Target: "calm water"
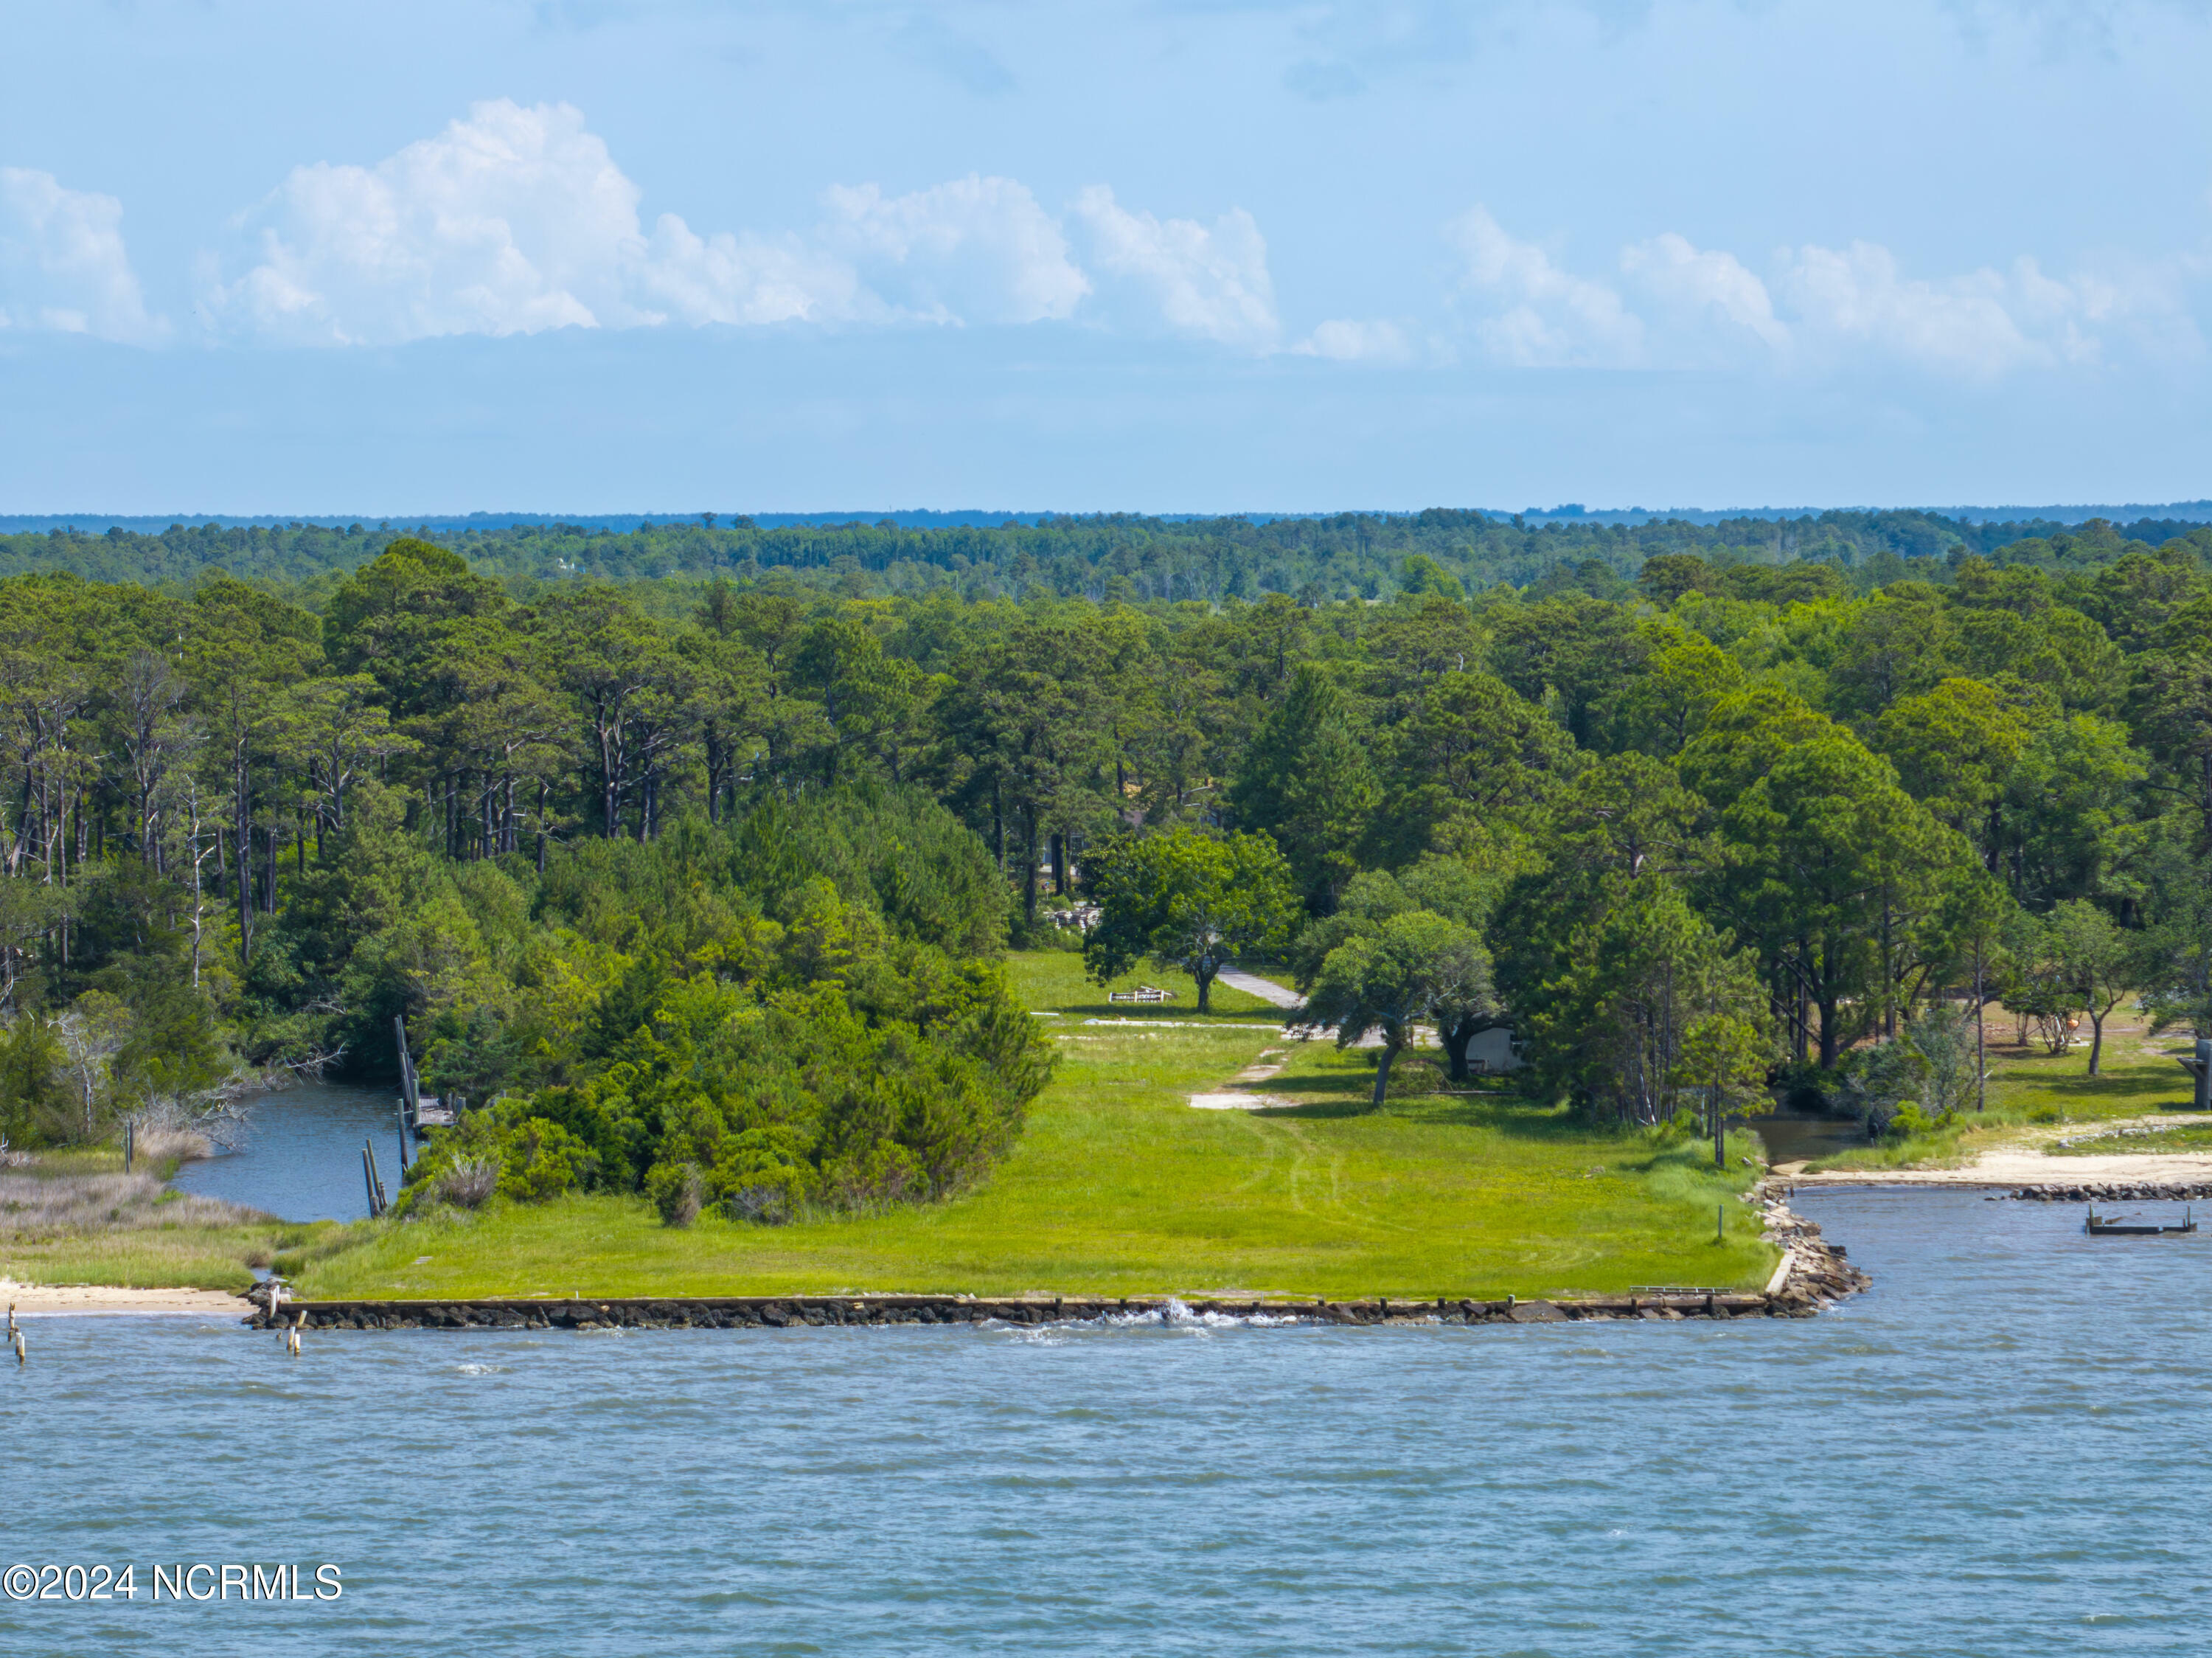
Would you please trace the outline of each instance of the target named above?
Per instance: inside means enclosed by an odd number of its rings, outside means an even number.
[[[1876,1277],[1875,1292],[1817,1321],[1364,1332],[1297,1329],[903,1330],[586,1335],[313,1334],[297,1362],[269,1337],[191,1320],[52,1319],[31,1324],[32,1364],[0,1371],[9,1453],[0,1519],[6,1561],[155,1562],[338,1562],[348,1591],[336,1606],[0,1603],[0,1650],[11,1654],[1064,1654],[2057,1655],[2206,1652],[2212,1524],[2205,1512],[2212,1238],[2130,1242],[2081,1236],[2079,1210],[1939,1193],[1824,1193],[1804,1202]]]
[[[371,1138],[387,1195],[396,1196],[399,1189],[396,1093],[392,1088],[304,1084],[250,1101],[248,1126],[236,1149],[184,1167],[172,1184],[185,1191],[240,1203],[293,1220],[366,1218],[368,1201],[360,1158],[364,1138]]]

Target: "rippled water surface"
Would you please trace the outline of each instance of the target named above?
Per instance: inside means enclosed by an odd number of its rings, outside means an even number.
[[[0,1374],[9,1454],[0,1523],[10,1562],[161,1561],[340,1563],[347,1594],[336,1606],[0,1603],[0,1651],[14,1653],[1478,1654],[1984,1655],[2205,1653],[2212,1523],[2205,1510],[2212,1239],[2088,1240],[2078,1209],[1929,1192],[1828,1192],[1803,1202],[1876,1277],[1874,1292],[1817,1320],[1348,1332],[1321,1329],[839,1330],[598,1335],[311,1332],[296,1362],[271,1337],[191,1320],[51,1319],[31,1325],[31,1364]]]

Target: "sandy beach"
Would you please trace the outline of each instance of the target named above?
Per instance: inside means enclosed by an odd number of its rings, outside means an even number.
[[[19,1317],[69,1314],[175,1314],[242,1318],[253,1310],[248,1302],[229,1293],[197,1289],[138,1289],[91,1285],[43,1286],[24,1284],[0,1277],[0,1304],[11,1305]]]

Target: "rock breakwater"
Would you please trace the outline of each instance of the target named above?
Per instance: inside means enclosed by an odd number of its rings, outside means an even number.
[[[1785,1254],[1767,1289],[1767,1296],[1796,1316],[1808,1316],[1823,1307],[1871,1287],[1871,1277],[1849,1261],[1844,1247],[1826,1241],[1819,1225],[1788,1207],[1789,1182],[1771,1177],[1754,1188],[1750,1198],[1764,1208],[1765,1240],[1782,1245]]]
[[[2212,1200],[2212,1182],[2135,1182],[2051,1183],[2025,1186],[1994,1195],[1992,1200],[2085,1203],[2089,1202],[2197,1201]]]

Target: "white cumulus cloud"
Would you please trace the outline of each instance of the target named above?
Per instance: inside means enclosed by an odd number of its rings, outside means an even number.
[[[899,195],[871,183],[828,190],[821,221],[799,231],[701,233],[672,212],[642,225],[640,192],[574,107],[493,101],[374,165],[301,166],[240,224],[252,246],[234,277],[213,282],[210,310],[234,329],[291,344],[384,344],[443,335],[532,333],[552,328],[797,322],[1027,324],[1071,318],[1093,302],[1095,281],[1071,254],[1067,227],[1017,180],[975,174]],[[1278,332],[1263,241],[1249,216],[1235,210],[1208,226],[1125,211],[1103,187],[1086,192],[1074,210],[1094,247],[1098,276],[1174,329],[1265,349]]]
[[[2082,355],[2085,348],[2078,335],[2069,341],[2063,326],[2041,338],[2032,337],[2014,314],[2014,305],[2024,299],[2046,311],[2067,309],[2033,287],[2024,291],[1991,269],[1937,281],[1905,277],[1891,250],[1878,244],[1856,241],[1842,250],[1809,245],[1783,255],[1779,286],[1806,328],[1842,344],[1923,366],[1974,376],[1990,376],[2012,368]]]
[[[1740,330],[1776,350],[1786,350],[1791,341],[1788,327],[1777,318],[1767,285],[1731,253],[1698,249],[1679,234],[1669,232],[1625,248],[1620,258],[1623,271],[1650,291],[1656,301],[1692,327],[1719,326],[1724,332]]]
[[[1447,228],[1464,262],[1455,304],[1473,314],[1473,332],[1492,358],[1521,366],[1779,369],[1798,375],[1829,374],[1863,366],[1985,381],[2017,369],[2100,364],[2116,346],[2166,363],[2200,358],[2204,344],[2189,304],[2189,287],[2206,272],[2189,256],[2065,279],[2046,274],[2033,258],[1932,279],[1908,275],[1888,247],[1862,240],[1838,248],[1811,245],[1778,252],[1766,280],[1731,252],[1701,248],[1671,230],[1620,249],[1619,271],[1638,300],[1632,311],[1614,285],[1562,269],[1541,247],[1514,239],[1480,205]]]
[[[875,287],[916,314],[946,320],[1019,323],[1067,318],[1090,290],[1088,277],[1070,259],[1066,239],[1058,221],[1044,211],[1027,188],[1011,179],[971,176],[891,198],[874,185],[833,188],[827,196],[830,216],[821,234],[826,242],[864,268]]]
[[[1110,187],[1089,186],[1078,196],[1073,211],[1087,233],[1090,259],[1095,271],[1173,329],[1245,349],[1265,351],[1273,347],[1280,331],[1264,240],[1250,213],[1235,208],[1207,226],[1189,219],[1161,220],[1148,212],[1131,212],[1118,204]]]
[[[437,136],[412,143],[372,168],[322,163],[297,168],[252,217],[259,260],[216,295],[216,309],[256,333],[294,344],[390,344],[441,335],[533,333],[559,327],[625,327],[666,322],[766,323],[846,314],[855,303],[856,281],[838,261],[792,241],[696,234],[678,215],[663,214],[647,235],[637,212],[641,194],[573,106],[522,107],[503,99],[480,103]]]
[[[166,323],[149,314],[121,234],[122,204],[111,196],[66,189],[48,172],[0,167],[0,328],[75,332],[119,342],[149,343],[166,332]]]
[[[524,107],[502,100],[480,103],[436,136],[409,145],[372,168],[320,163],[296,168],[255,215],[260,261],[219,296],[222,307],[262,334],[295,343],[386,344],[439,335],[532,333],[556,327],[616,326],[647,320],[626,296],[626,270],[646,253],[636,209],[640,194],[571,106]]]
[[[2158,362],[2197,358],[2204,345],[2185,293],[2197,261],[2186,256],[2136,267],[2063,278],[2047,275],[2033,257],[2020,256],[2005,270],[1985,267],[1962,275],[1931,279],[1906,277],[1893,253],[1879,244],[1857,241],[1841,249],[1808,246],[1778,254],[1778,289],[1796,315],[1799,337],[1818,343],[1831,357],[1862,355],[1971,379],[1992,379],[2014,369],[2096,364],[2130,347]]]
[[[1462,259],[1460,298],[1474,314],[1474,334],[1492,357],[1515,366],[1633,366],[1644,357],[1644,326],[1611,286],[1562,270],[1540,247],[1510,236],[1484,207],[1477,205],[1449,226],[1449,237]]]

